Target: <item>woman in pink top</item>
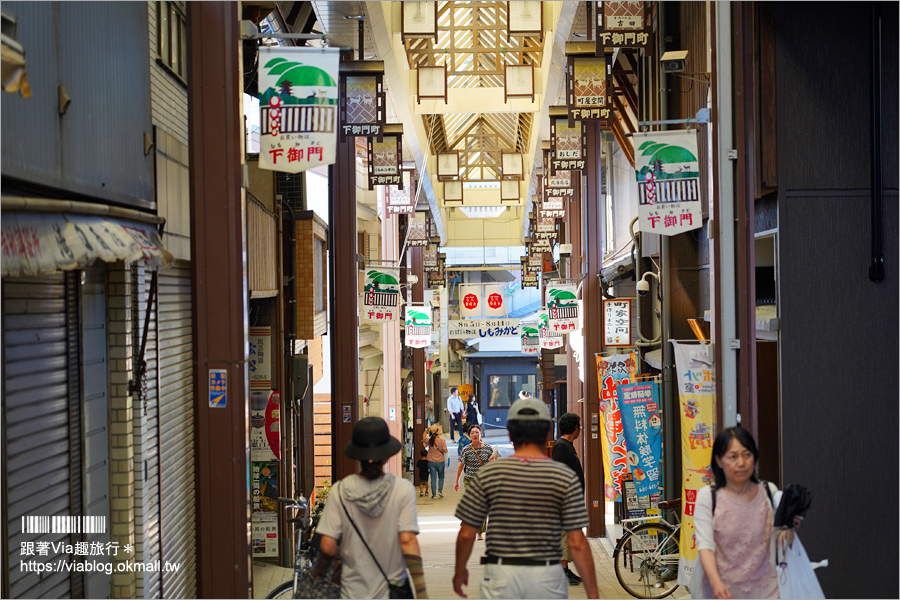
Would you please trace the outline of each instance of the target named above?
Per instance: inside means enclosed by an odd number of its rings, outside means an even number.
[[[441,437],[441,430],[440,426],[436,425],[425,431],[426,437],[423,441],[424,446],[428,451],[426,458],[428,462],[431,483],[432,497],[444,498],[442,492],[445,475],[445,456],[448,452],[446,441]]]
[[[774,513],[771,500],[778,488],[769,483],[769,494],[755,475],[759,453],[753,437],[740,427],[730,427],[719,434],[713,446],[711,468],[715,478],[715,507],[711,486],[699,490],[694,514],[696,535],[700,560],[704,573],[704,595],[700,595],[701,590],[691,590],[695,597],[736,598],[779,598],[779,588],[775,570],[770,558],[770,542]]]

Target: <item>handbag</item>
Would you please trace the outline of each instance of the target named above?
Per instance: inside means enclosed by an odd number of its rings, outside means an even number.
[[[348,513],[341,495],[342,490],[339,489],[339,500],[346,516],[378,568],[382,575],[388,583],[389,591],[389,598],[394,599],[413,599],[414,596],[409,577],[400,585],[395,584],[388,578],[374,554],[371,550],[360,530]]]

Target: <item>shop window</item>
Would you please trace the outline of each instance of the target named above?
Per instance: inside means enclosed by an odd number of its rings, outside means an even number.
[[[520,392],[524,390],[535,394],[535,375],[493,375],[489,377],[489,387],[487,397],[487,407],[493,409],[508,409],[513,402],[518,399]]]
[[[182,83],[186,82],[187,69],[186,44],[186,18],[182,2],[159,1],[157,5],[157,26],[158,48],[157,61],[178,78]]]

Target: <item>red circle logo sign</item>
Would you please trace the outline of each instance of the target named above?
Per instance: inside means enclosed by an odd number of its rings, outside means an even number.
[[[500,294],[496,293],[492,293],[488,298],[488,302],[489,306],[493,309],[498,309],[502,304],[502,298]]]
[[[477,295],[473,294],[466,294],[464,298],[464,306],[468,309],[475,309],[478,305],[478,299]]]

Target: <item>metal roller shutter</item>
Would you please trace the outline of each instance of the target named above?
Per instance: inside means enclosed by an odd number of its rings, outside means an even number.
[[[186,263],[180,263],[159,273],[159,299],[157,319],[158,338],[159,406],[159,463],[161,560],[181,565],[177,572],[162,573],[161,592],[165,598],[195,598],[197,592],[195,555],[196,549],[194,447],[194,408],[192,350],[191,290],[190,269]]]
[[[51,276],[10,278],[2,281],[3,317],[3,357],[4,473],[7,490],[6,505],[6,563],[10,597],[57,598],[73,596],[70,573],[36,573],[21,570],[21,542],[73,542],[70,534],[22,534],[22,516],[73,515],[71,502],[72,486],[70,466],[69,334],[67,330],[66,281],[64,274],[59,273]],[[29,556],[26,560],[46,563],[61,558],[50,551],[47,556]]]

